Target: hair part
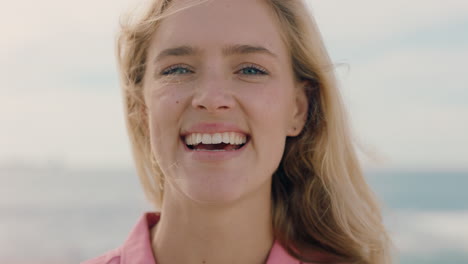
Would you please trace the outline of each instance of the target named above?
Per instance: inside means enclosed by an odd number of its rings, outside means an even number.
[[[356,154],[348,119],[331,62],[317,26],[302,0],[265,0],[271,8],[278,20],[282,36],[291,55],[293,70],[296,80],[308,82],[305,91],[309,101],[308,117],[304,128],[298,136],[287,138],[285,150],[281,163],[273,176],[272,187],[272,212],[274,236],[296,258],[303,261],[322,263],[335,263],[344,261],[348,263],[385,264],[391,263],[391,241],[382,222],[381,210],[375,196],[366,182]],[[148,200],[159,208],[162,202],[164,190],[164,176],[151,149],[148,120],[143,92],[143,83],[150,41],[162,18],[206,1],[207,0],[191,1],[183,8],[171,9],[171,0],[152,0],[141,16],[129,16],[121,26],[117,41],[117,57],[119,63],[126,122],[137,172]]]

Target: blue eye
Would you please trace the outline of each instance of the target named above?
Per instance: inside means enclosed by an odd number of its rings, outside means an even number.
[[[266,75],[268,74],[266,70],[259,68],[261,67],[252,66],[244,67],[238,72],[244,75]]]
[[[173,66],[165,70],[160,74],[165,75],[182,75],[192,73],[194,72],[192,71],[186,67],[180,66]]]

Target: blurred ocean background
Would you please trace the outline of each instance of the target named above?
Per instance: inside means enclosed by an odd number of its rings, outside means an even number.
[[[100,254],[121,244],[141,214],[152,209],[144,198],[134,171],[123,117],[122,102],[114,50],[120,15],[147,0],[42,0],[0,1],[0,264],[71,264]],[[362,159],[368,180],[383,204],[385,220],[399,252],[400,264],[468,264],[468,70],[468,0],[399,0],[385,1],[363,0],[306,0],[315,17],[337,72],[341,90],[351,115],[351,123],[356,133],[358,145],[375,159]]]
[[[3,166],[0,171],[0,263],[17,264],[35,263],[40,264],[72,264],[101,254],[122,244],[139,217],[143,212],[152,210],[150,205],[145,201],[135,173],[130,170],[102,169],[68,169],[57,164],[40,167],[27,167],[15,165]],[[397,246],[400,264],[463,264],[468,262],[468,171],[432,171],[416,170],[412,171],[381,170],[367,172],[367,179],[384,205],[385,221]]]

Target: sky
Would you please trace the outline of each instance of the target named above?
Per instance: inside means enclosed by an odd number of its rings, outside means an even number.
[[[363,153],[370,153],[371,159],[362,155],[365,168],[448,169],[468,169],[468,45],[468,1],[454,0],[371,1],[309,0],[308,4],[316,19],[336,68],[342,92],[349,112],[357,143]],[[119,15],[142,1],[130,0],[50,0],[28,1],[1,1],[0,6],[0,101],[0,164],[20,163],[31,164],[64,164],[71,167],[132,167],[133,163],[123,116],[123,107],[114,52],[115,36],[118,29]]]

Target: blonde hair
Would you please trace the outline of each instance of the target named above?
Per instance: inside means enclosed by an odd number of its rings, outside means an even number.
[[[284,40],[291,54],[293,68],[296,79],[309,82],[306,92],[309,103],[308,118],[305,127],[299,136],[288,138],[283,158],[273,177],[272,190],[272,215],[275,238],[288,250],[290,254],[303,261],[320,261],[315,255],[310,253],[319,251],[334,257],[322,263],[335,263],[332,261],[345,261],[349,263],[387,264],[391,262],[391,242],[382,222],[381,210],[374,195],[365,181],[354,147],[345,107],[338,89],[331,62],[314,19],[310,15],[302,0],[265,0],[271,7],[279,21]],[[149,129],[145,109],[142,86],[150,39],[160,23],[161,19],[173,13],[169,8],[170,0],[153,0],[142,16],[135,16],[122,24],[117,44],[117,53],[121,74],[127,126],[137,170],[144,190],[149,200],[159,207],[163,197],[164,177],[151,151]]]

